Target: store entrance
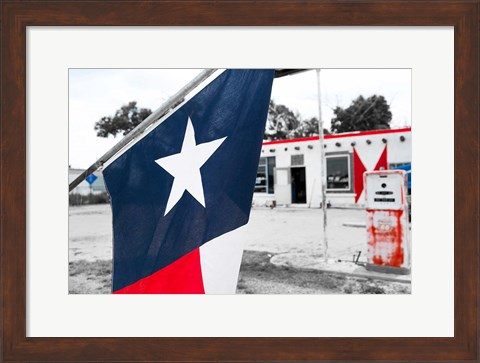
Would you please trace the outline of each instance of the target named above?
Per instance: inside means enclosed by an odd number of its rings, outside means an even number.
[[[306,184],[305,171],[305,167],[291,167],[291,177],[292,199],[292,203],[306,203],[307,199],[306,194]]]

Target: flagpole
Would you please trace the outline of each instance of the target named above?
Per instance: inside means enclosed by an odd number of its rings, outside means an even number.
[[[161,106],[151,114],[108,151],[74,180],[69,185],[69,191],[71,191],[83,181],[91,174],[106,163],[111,158],[146,130],[151,125],[166,114],[173,108],[183,102],[185,98],[190,92],[214,73],[218,69],[205,69],[186,85],[170,98]]]
[[[320,69],[316,69],[317,77],[318,104],[319,124],[318,122],[319,132],[319,136],[321,159],[321,185],[322,199],[323,223],[323,237],[324,257],[324,261],[327,262],[328,260],[328,250],[327,227],[326,186],[326,168],[325,161],[324,138],[322,112],[321,92],[320,83]]]

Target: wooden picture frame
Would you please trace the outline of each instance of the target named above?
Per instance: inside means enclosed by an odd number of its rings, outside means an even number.
[[[2,360],[7,361],[281,361],[320,360],[479,361],[478,337],[479,257],[478,253],[479,179],[479,112],[478,104],[479,92],[479,1],[382,1],[374,0],[353,2],[327,1],[244,1],[238,2],[198,1],[121,1],[115,2],[93,1],[22,1],[4,0],[2,4],[1,155],[1,290],[2,312]],[[453,26],[455,33],[455,99],[454,172],[455,204],[454,216],[455,275],[455,317],[454,338],[26,338],[26,27],[46,25],[67,26],[269,26]]]

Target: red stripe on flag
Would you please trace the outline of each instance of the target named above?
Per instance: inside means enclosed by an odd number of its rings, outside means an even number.
[[[200,249],[198,248],[160,270],[132,284],[114,292],[114,294],[205,294],[200,261]]]

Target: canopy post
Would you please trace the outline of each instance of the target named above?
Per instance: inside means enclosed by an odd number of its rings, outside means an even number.
[[[323,214],[323,243],[324,261],[327,262],[328,260],[328,246],[327,231],[327,227],[326,184],[326,165],[324,145],[324,134],[323,130],[322,109],[321,95],[320,80],[320,69],[316,69],[317,77],[318,104],[318,108],[319,120],[318,124],[319,130],[319,139],[321,158],[321,163],[320,167],[321,171],[321,186],[322,202],[321,202]]]

